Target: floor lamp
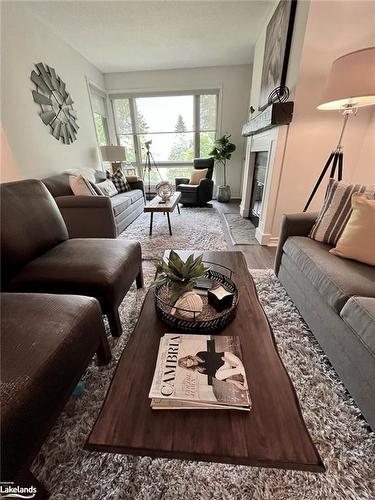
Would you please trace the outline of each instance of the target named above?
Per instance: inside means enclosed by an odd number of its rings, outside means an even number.
[[[347,54],[339,58],[333,62],[331,70],[323,97],[318,107],[319,110],[339,110],[343,115],[343,123],[337,146],[330,155],[308,199],[303,211],[307,210],[328,169],[331,167],[330,177],[334,179],[337,168],[338,174],[338,180],[342,180],[343,168],[343,153],[342,140],[346,126],[350,117],[356,114],[359,107],[362,107],[375,104],[375,47],[371,47]]]

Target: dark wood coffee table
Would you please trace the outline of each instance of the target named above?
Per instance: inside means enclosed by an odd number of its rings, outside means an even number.
[[[324,472],[324,466],[306,428],[294,388],[277,351],[274,337],[266,316],[259,302],[253,281],[248,271],[245,259],[241,252],[208,252],[204,254],[206,260],[226,265],[235,271],[234,279],[239,289],[240,299],[236,319],[220,333],[227,335],[238,335],[241,341],[244,363],[253,405],[251,412],[228,410],[151,410],[148,396],[154,372],[160,337],[165,333],[170,332],[170,328],[158,319],[155,313],[153,291],[147,293],[137,325],[121,357],[102,408],[85,446],[89,450],[157,457],[208,461],[256,466]]]

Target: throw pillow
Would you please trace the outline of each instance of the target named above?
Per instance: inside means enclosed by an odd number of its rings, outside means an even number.
[[[364,195],[357,193],[352,195],[352,212],[344,230],[339,239],[335,248],[331,249],[330,253],[338,256],[355,260],[371,265],[375,266],[375,200],[370,200]]]
[[[111,180],[108,179],[104,181],[96,184],[97,188],[101,191],[104,196],[107,196],[112,197],[118,194],[117,188],[116,188],[114,184]]]
[[[309,237],[315,240],[329,244],[335,245],[340,237],[351,214],[351,198],[353,194],[357,192],[361,193],[365,193],[368,198],[374,199],[375,195],[375,191],[374,187],[369,187],[359,184],[349,184],[342,181],[337,181],[331,178],[329,182],[322,208],[321,209],[314,225],[311,230]]]
[[[199,185],[200,181],[206,177],[208,170],[209,169],[194,169],[191,175],[190,184],[191,185]]]
[[[112,174],[108,171],[106,173],[107,179],[111,180],[119,193],[124,192],[130,191],[131,187],[125,177],[121,169],[119,168],[114,172],[116,173]]]
[[[97,195],[97,194],[93,188],[88,180],[87,180],[82,176],[81,175],[77,176],[70,175],[69,178],[69,183],[74,195],[79,196],[93,196]]]

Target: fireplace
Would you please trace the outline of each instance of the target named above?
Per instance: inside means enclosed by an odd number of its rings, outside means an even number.
[[[268,151],[259,151],[255,153],[252,187],[250,203],[249,217],[255,227],[258,227],[260,218],[262,213],[262,207],[266,174],[268,154]]]

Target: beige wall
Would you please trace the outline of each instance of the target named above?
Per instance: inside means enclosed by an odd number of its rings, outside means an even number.
[[[140,91],[168,91],[201,89],[208,88],[213,89],[217,88],[221,89],[221,108],[219,128],[219,133],[231,133],[233,142],[238,146],[227,167],[228,183],[232,189],[233,197],[239,197],[241,192],[241,182],[245,140],[241,136],[241,128],[247,117],[249,96],[250,91],[249,84],[251,77],[252,65],[237,65],[233,66],[223,66],[215,67],[171,70],[115,73],[105,75],[105,85],[108,92],[119,91],[135,92]],[[220,175],[216,182],[221,183]]]
[[[71,168],[89,167],[95,169],[99,164],[96,139],[85,76],[103,87],[104,83],[102,74],[76,51],[52,33],[49,27],[32,14],[27,3],[9,2],[1,2],[1,9],[1,67],[1,119],[4,129],[2,133],[2,162],[3,180],[32,177],[41,178]],[[43,62],[55,68],[57,73],[63,78],[72,97],[78,116],[79,130],[77,140],[69,146],[59,143],[50,133],[39,117],[39,106],[33,102],[31,91],[35,88],[30,79],[30,74],[36,62]]]
[[[332,62],[338,57],[352,51],[367,47],[375,44],[375,2],[351,1],[338,2],[334,1],[318,1],[312,0],[310,7],[305,36],[300,69],[296,88],[294,117],[289,129],[272,232],[274,236],[278,236],[281,217],[283,213],[301,211],[330,153],[336,145],[342,123],[342,116],[336,111],[318,111],[316,107],[319,102]],[[370,184],[375,183],[375,154],[374,107],[359,109],[357,116],[351,118],[344,137],[344,180]],[[316,210],[320,207],[326,184],[326,179],[311,206],[311,210]]]

